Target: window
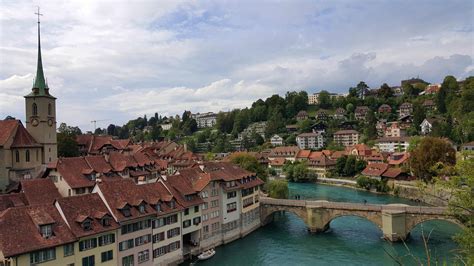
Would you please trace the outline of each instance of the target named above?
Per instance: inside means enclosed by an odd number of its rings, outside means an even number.
[[[41,225],[40,228],[41,234],[44,238],[48,238],[52,236],[52,225],[50,224],[48,225]]]
[[[135,246],[139,246],[150,242],[151,240],[151,234],[149,234],[139,237],[135,238]]]
[[[243,207],[247,207],[253,204],[253,197],[249,197],[251,198],[244,199],[243,202]]]
[[[235,202],[233,203],[231,203],[227,204],[227,213],[229,213],[237,210],[237,203]]]
[[[123,241],[119,243],[119,251],[123,251],[134,247],[134,239],[128,239],[130,240]]]
[[[82,251],[90,249],[97,247],[97,239],[95,238],[90,239],[84,240],[79,242],[79,250]]]
[[[208,197],[208,192],[206,191],[202,191],[201,194],[201,198],[203,198],[203,199]]]
[[[138,263],[141,263],[149,260],[149,250],[145,250],[138,253]]]
[[[110,251],[102,252],[101,255],[101,262],[104,262],[108,261],[113,260],[113,250],[108,250]]]
[[[191,220],[185,220],[187,221],[183,221],[183,228],[187,228],[187,227],[191,226]]]
[[[184,215],[189,215],[189,208],[186,208],[184,212]]]
[[[48,105],[48,116],[51,116],[52,114],[52,107],[50,103]]]
[[[151,223],[152,223],[151,219],[146,219],[148,220],[145,220],[129,224],[123,225],[121,228],[121,233],[122,235],[133,232],[137,231],[151,227]]]
[[[33,264],[41,263],[47,261],[56,259],[55,250],[55,248],[50,248],[52,249],[47,249],[39,251],[32,253],[30,253],[30,263]]]
[[[85,219],[87,220],[83,221],[82,226],[83,229],[87,231],[91,230],[92,228],[91,224],[91,220],[89,219]]]
[[[179,249],[180,247],[180,241],[177,241],[172,243],[168,246],[169,248],[169,252],[171,252]]]
[[[95,264],[95,256],[93,255],[91,256],[90,256],[82,258],[82,266],[94,266]]]
[[[199,225],[201,221],[201,217],[197,217],[193,219],[193,225]]]
[[[98,238],[99,242],[99,246],[104,246],[110,244],[115,243],[115,235],[113,234],[110,234],[101,236]]]
[[[208,203],[206,202],[207,203],[203,203],[202,206],[202,210],[204,210],[208,209]]]
[[[107,216],[106,216],[102,218],[101,221],[101,225],[105,227],[110,226],[110,222],[111,218]]]
[[[211,192],[211,196],[213,196],[213,197],[218,195],[218,190],[214,188],[213,188]],[[212,183],[215,184],[215,183],[216,182]]]
[[[160,218],[153,220],[153,228],[159,228],[165,225],[165,218]]]
[[[126,206],[121,209],[122,214],[126,217],[130,217],[131,215],[130,208],[128,205]]]
[[[154,235],[153,236],[153,243],[157,243],[161,241],[165,240],[165,233],[163,232],[159,233],[158,233]]]
[[[17,163],[20,162],[20,156],[19,151],[15,151],[15,160]]]
[[[134,256],[132,255],[128,255],[130,256],[124,257],[122,259],[122,266],[133,266],[134,264]]]
[[[218,217],[219,217],[219,210],[215,211],[214,211],[210,213],[210,219],[212,219]]]
[[[174,215],[166,217],[166,223],[167,225],[172,224],[178,222],[178,218],[177,214]]]
[[[214,208],[219,206],[219,200],[215,200],[211,201],[211,208]]]
[[[236,197],[237,194],[236,191],[232,191],[234,192],[228,192],[227,195],[227,199],[233,198]]]
[[[28,150],[26,150],[25,154],[26,162],[30,162],[30,151]]]
[[[195,206],[194,207],[194,211],[195,213],[199,212],[199,205]]]
[[[69,243],[71,244],[67,244],[63,246],[64,252],[64,257],[70,256],[74,254],[74,243]]]
[[[156,258],[165,254],[166,254],[166,252],[167,246],[163,246],[163,247],[158,248],[153,251],[153,257]]]
[[[139,212],[143,214],[144,212],[145,214],[145,203],[144,205],[143,203],[139,205],[138,208]]]
[[[33,116],[37,116],[38,114],[38,109],[36,103],[33,103],[32,108]]]
[[[161,204],[157,203],[159,204],[156,204],[156,208],[155,206],[157,212],[161,212]]]
[[[209,226],[207,225],[203,227],[203,231],[204,233],[208,233],[209,231]]]
[[[170,238],[177,236],[180,234],[180,228],[178,227],[176,228],[174,228],[167,231],[167,237]]]
[[[208,214],[204,214],[203,216],[202,214],[202,221],[207,221],[209,219],[209,215]]]
[[[219,230],[219,222],[215,222],[217,223],[214,223],[211,225],[212,231],[216,231]]]
[[[176,207],[176,203],[174,199],[170,201],[169,205],[171,209],[174,209]]]

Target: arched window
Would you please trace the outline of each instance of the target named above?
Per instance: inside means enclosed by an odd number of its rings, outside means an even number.
[[[32,107],[33,115],[36,116],[38,115],[38,111],[36,103],[33,103]]]
[[[52,114],[52,107],[50,103],[48,105],[48,116],[51,116]]]
[[[20,155],[18,150],[16,151],[15,152],[15,156],[16,162],[19,162],[20,160]]]
[[[31,161],[30,160],[30,151],[28,150],[26,150],[26,155],[25,153],[26,161],[27,162]]]

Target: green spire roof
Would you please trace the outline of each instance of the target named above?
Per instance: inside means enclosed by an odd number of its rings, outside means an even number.
[[[24,97],[34,97],[41,96],[50,97],[55,98],[49,94],[49,89],[45,79],[43,70],[42,61],[41,51],[40,32],[40,22],[38,18],[38,48],[37,69],[36,74],[32,90],[32,92],[26,96]]]

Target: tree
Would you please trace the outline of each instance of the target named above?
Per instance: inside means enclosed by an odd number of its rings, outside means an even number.
[[[196,152],[197,150],[196,142],[195,142],[194,138],[190,137],[188,137],[185,142],[187,149],[188,150],[192,152]]]
[[[347,157],[346,163],[344,167],[343,172],[344,176],[352,176],[356,173],[355,170],[356,160],[355,156],[351,156],[353,155]]]
[[[377,136],[377,131],[376,126],[377,120],[373,111],[369,110],[369,111],[367,114],[367,125],[364,130],[366,135],[368,139],[375,139]]]
[[[284,119],[281,113],[279,112],[275,112],[277,113],[273,113],[273,114],[269,120],[267,122],[265,133],[266,136],[269,137],[273,135],[282,131],[285,125],[284,123]]]
[[[327,109],[331,107],[331,100],[329,92],[328,92],[324,90],[320,92],[318,98],[318,103],[321,109]]]
[[[305,133],[313,131],[312,130],[313,121],[309,119],[308,119],[298,122],[299,126],[299,130],[301,133]]]
[[[393,96],[393,93],[391,88],[390,87],[390,86],[385,83],[384,83],[378,91],[379,98],[380,97],[387,99]]]
[[[354,104],[350,103],[349,102],[346,106],[346,111],[349,113],[353,113],[355,109]]]
[[[413,104],[413,121],[412,126],[418,133],[420,130],[420,126],[423,121],[426,117],[426,113],[424,108],[423,108],[421,104],[417,103]]]
[[[81,130],[77,127],[70,127],[65,123],[61,123],[58,129],[57,137],[58,149],[58,157],[74,157],[79,156],[79,150],[78,145],[76,140],[76,136],[82,134]]]
[[[341,177],[344,173],[344,168],[346,164],[347,156],[343,156],[339,158],[338,158],[336,162],[336,171]]]
[[[422,180],[427,181],[431,181],[432,177],[436,175],[437,173],[434,168],[435,164],[454,165],[456,161],[455,155],[455,151],[449,142],[443,139],[431,137],[426,137],[421,140],[411,154],[410,163],[411,169],[416,177]]]
[[[267,180],[267,174],[265,169],[263,168],[255,157],[247,153],[237,153],[239,154],[234,154],[230,155],[230,158],[229,158],[232,163],[236,164],[245,169],[248,171],[256,173],[257,177],[265,181]]]
[[[359,98],[364,99],[369,87],[368,86],[364,81],[360,81],[356,87],[356,91]]]
[[[112,136],[116,136],[116,126],[114,124],[110,124],[107,128],[107,134]]]
[[[271,198],[283,199],[287,199],[289,194],[288,183],[287,181],[283,180],[273,180],[269,182],[268,181],[266,188]]]
[[[444,189],[448,189],[452,195],[448,202],[449,212],[465,225],[465,227],[462,232],[455,237],[455,241],[459,243],[461,250],[467,261],[466,265],[474,265],[474,199],[473,195],[474,187],[474,158],[472,152],[464,155],[467,159],[458,161],[455,167],[456,175],[450,177],[449,180],[441,179],[437,179],[437,184],[441,185]]]

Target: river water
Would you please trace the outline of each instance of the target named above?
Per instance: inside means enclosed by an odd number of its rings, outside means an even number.
[[[310,234],[302,220],[292,213],[276,213],[273,222],[261,228],[244,238],[216,248],[216,255],[210,260],[196,263],[199,265],[322,265],[397,265],[396,260],[400,261],[405,265],[419,265],[419,258],[424,265],[427,258],[422,238],[422,234],[429,236],[428,247],[432,260],[438,260],[442,263],[452,264],[455,259],[457,245],[452,241],[452,236],[460,231],[456,225],[442,221],[430,221],[420,224],[412,231],[410,239],[406,242],[406,246],[402,243],[391,243],[382,239],[382,231],[369,221],[362,218],[349,216],[337,218],[330,223],[330,230],[320,234]],[[386,195],[379,195],[347,188],[316,184],[306,184],[290,183],[290,198],[297,194],[303,199],[317,199],[333,201],[360,202],[388,204],[389,203],[402,203],[412,205],[417,204],[408,200]]]

